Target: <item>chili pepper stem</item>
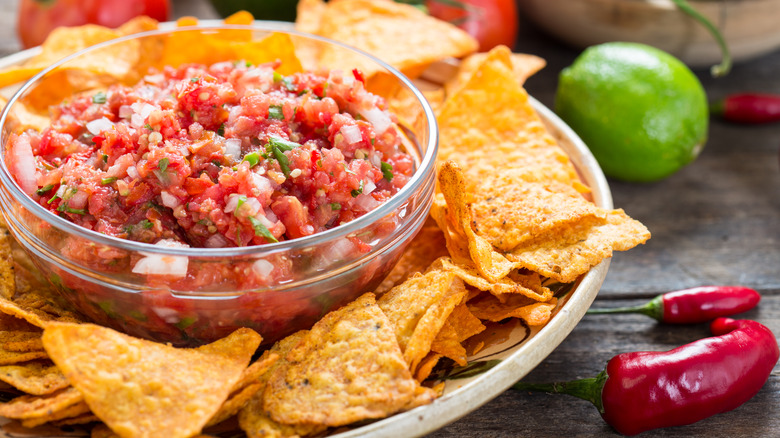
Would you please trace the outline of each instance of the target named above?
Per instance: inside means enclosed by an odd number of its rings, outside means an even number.
[[[601,395],[602,389],[607,378],[605,369],[594,378],[588,378],[566,382],[542,383],[534,383],[518,382],[513,385],[514,390],[529,391],[571,395],[590,402],[598,409],[600,413],[603,413],[603,405]]]
[[[612,308],[591,308],[585,313],[590,314],[615,314],[636,313],[645,315],[660,321],[663,319],[663,296],[659,295],[643,305],[626,307]]]
[[[672,0],[681,10],[704,26],[712,35],[720,47],[722,55],[722,59],[719,65],[712,66],[711,73],[713,77],[719,77],[724,76],[730,72],[732,64],[730,52],[727,44],[720,31],[710,21],[694,8],[685,0]]]

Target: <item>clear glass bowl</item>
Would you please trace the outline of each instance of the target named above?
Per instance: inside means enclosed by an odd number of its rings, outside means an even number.
[[[405,101],[415,120],[401,127],[409,139],[416,166],[414,175],[398,193],[376,209],[350,222],[324,232],[297,239],[259,246],[235,248],[168,248],[115,238],[84,229],[49,212],[26,195],[15,182],[4,161],[0,165],[0,207],[11,232],[56,290],[88,319],[133,335],[181,346],[202,344],[224,336],[239,327],[251,327],[262,335],[267,344],[298,330],[308,328],[327,312],[376,287],[387,274],[426,219],[432,200],[435,179],[434,162],[437,145],[437,134],[434,116],[426,101],[406,77],[378,59],[337,42],[292,31],[254,26],[222,26],[153,31],[119,39],[92,47],[55,64],[24,84],[9,102],[0,119],[2,126],[1,153],[5,158],[5,145],[12,130],[19,128],[11,114],[22,109],[19,102],[44,90],[57,89],[48,82],[74,72],[71,67],[87,56],[100,56],[101,51],[112,51],[130,43],[143,47],[155,47],[175,35],[211,37],[225,31],[252,32],[256,40],[274,32],[287,33],[293,42],[305,67],[345,68],[349,66],[323,65],[325,59],[357,61],[361,68],[376,69],[379,94],[390,93]],[[132,273],[133,266],[144,257],[167,257],[187,265],[187,277],[176,279]],[[79,80],[81,88],[71,85],[70,92],[76,93],[106,85],[105,78],[96,76],[89,80]],[[258,285],[257,275],[246,275],[257,268],[272,280]]]

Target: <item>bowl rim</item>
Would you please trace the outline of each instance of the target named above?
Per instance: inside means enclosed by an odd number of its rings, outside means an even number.
[[[120,248],[129,251],[166,255],[201,257],[236,257],[292,251],[315,246],[344,237],[365,227],[390,214],[405,203],[423,187],[435,169],[435,159],[438,148],[438,126],[432,109],[420,91],[407,76],[384,61],[362,50],[332,39],[299,31],[270,22],[255,22],[250,25],[232,25],[216,24],[207,21],[203,24],[177,27],[161,27],[155,30],[133,34],[110,40],[88,47],[55,62],[25,82],[8,101],[0,116],[0,130],[4,128],[11,109],[24,93],[49,73],[72,60],[88,53],[128,41],[149,37],[191,31],[248,30],[272,33],[280,32],[337,46],[356,53],[372,61],[388,71],[415,97],[422,107],[429,136],[425,150],[416,152],[421,156],[416,170],[407,183],[389,199],[373,210],[351,221],[333,228],[307,236],[274,243],[241,247],[215,248],[189,247],[168,247],[109,236],[87,229],[51,213],[22,191],[12,176],[5,162],[5,142],[0,142],[0,183],[8,189],[12,198],[43,221],[65,232],[85,239],[91,242]],[[4,134],[0,131],[0,141]]]

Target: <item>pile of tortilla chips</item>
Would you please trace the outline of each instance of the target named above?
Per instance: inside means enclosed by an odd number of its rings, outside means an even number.
[[[419,81],[437,114],[440,133],[437,194],[430,218],[381,287],[328,314],[312,327],[279,341],[253,361],[261,337],[247,328],[200,348],[182,349],[138,339],[85,322],[46,288],[27,257],[5,232],[0,234],[0,380],[22,394],[0,405],[0,415],[20,422],[22,426],[92,424],[92,437],[190,437],[214,430],[232,418],[249,437],[277,437],[321,435],[336,428],[392,415],[431,402],[442,393],[445,383],[428,379],[441,361],[464,366],[485,344],[474,337],[491,325],[514,317],[527,326],[542,326],[550,320],[559,302],[549,283],[572,283],[616,250],[626,250],[649,239],[648,230],[621,210],[603,210],[588,200],[589,190],[578,177],[577,171],[534,112],[521,83],[544,66],[544,60],[530,55],[512,54],[505,46],[475,55],[476,41],[454,27],[429,17],[414,7],[383,0],[300,0],[297,28],[336,39],[372,53]],[[257,43],[244,33],[234,31],[209,40],[193,56],[206,63],[214,52],[254,62],[282,61],[288,73],[302,68],[290,41],[275,34]],[[47,41],[42,55],[16,72],[0,72],[0,82],[25,77],[63,53],[49,49],[56,41]],[[185,32],[158,48],[169,63],[184,62],[181,48],[192,46]],[[420,117],[408,103],[408,96],[388,95],[388,103],[404,123],[416,123]],[[64,30],[86,45],[108,37],[112,31],[87,27]],[[99,71],[88,59],[82,68],[93,73],[133,76],[129,72]],[[236,24],[252,20],[242,13],[228,20]],[[179,25],[196,24],[195,19],[181,19]],[[366,71],[369,83],[380,73]],[[349,58],[330,61],[348,66]]]

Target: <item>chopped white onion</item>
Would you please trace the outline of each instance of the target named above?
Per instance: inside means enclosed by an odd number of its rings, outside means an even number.
[[[139,174],[137,169],[135,166],[131,166],[127,168],[127,175],[134,179],[138,179],[140,175]]]
[[[143,102],[136,102],[131,105],[131,107],[135,113],[139,114],[144,120],[154,111],[159,108],[151,104]]]
[[[131,117],[134,112],[131,106],[127,105],[121,105],[119,109],[118,114],[120,118],[127,119]]]
[[[101,132],[110,130],[114,127],[114,123],[105,117],[100,118],[86,123],[86,127],[89,132],[94,135],[97,135]]]
[[[152,306],[151,308],[155,313],[159,317],[169,324],[174,324],[180,321],[179,315],[179,311],[174,309],[164,307]]]
[[[145,256],[136,263],[132,270],[133,273],[144,275],[164,275],[174,277],[182,277],[186,276],[188,267],[188,256],[178,256],[141,252]],[[173,248],[187,248],[189,246],[180,242],[168,239],[164,239],[154,244],[158,246]]]
[[[262,193],[268,193],[274,191],[270,180],[262,175],[256,173],[252,173],[252,179],[254,186]]]
[[[88,199],[88,194],[83,191],[77,191],[68,199],[68,206],[75,209],[81,209],[86,206]]]
[[[241,140],[237,138],[230,138],[225,140],[225,155],[229,157],[233,162],[237,162],[240,160],[241,150]]]
[[[55,194],[55,197],[62,198],[65,194],[69,187],[67,185],[63,184],[58,188],[58,189]]]
[[[339,132],[343,135],[345,141],[350,145],[358,143],[362,140],[362,135],[358,126],[356,125],[343,125]]]
[[[270,221],[267,217],[262,214],[255,214],[254,217],[263,225],[270,230],[274,225],[274,223]]]
[[[369,122],[373,125],[376,133],[380,135],[384,133],[392,124],[390,117],[383,111],[375,107],[367,109],[361,109],[360,114]]]
[[[160,191],[161,200],[163,205],[170,208],[174,208],[180,205],[178,198],[166,191]]]
[[[263,277],[267,277],[270,275],[274,268],[273,264],[266,260],[262,259],[257,259],[253,264],[253,268],[257,274]]]
[[[212,235],[204,242],[204,246],[208,248],[220,248],[228,246],[228,242],[226,238],[221,234],[217,233]]]
[[[381,167],[381,163],[382,153],[379,151],[372,151],[369,156],[369,160],[375,167],[379,168]]]
[[[342,260],[346,258],[355,251],[354,244],[349,239],[343,238],[334,242],[327,247],[325,251],[319,253],[313,257],[312,263],[312,267],[315,271],[328,269],[333,263]]]
[[[354,205],[359,209],[365,211],[370,211],[378,207],[381,203],[373,198],[373,197],[369,195],[361,194],[356,199]]]
[[[374,191],[376,189],[376,185],[371,181],[370,180],[364,184],[363,194],[365,194],[367,195]]]
[[[143,126],[144,124],[144,119],[140,114],[134,113],[130,116],[130,124],[135,128],[139,128]]]
[[[226,203],[224,210],[225,213],[232,213],[236,208],[238,204],[239,198],[240,195],[234,193],[229,195],[228,200]]]
[[[16,179],[23,191],[31,196],[38,189],[37,182],[35,159],[32,150],[28,135],[20,135],[11,150],[13,157],[12,165]]]
[[[247,207],[241,207],[249,210],[245,210],[248,216],[253,216],[258,213],[262,209],[262,205],[260,203],[256,198],[252,197],[248,197],[243,205]]]

